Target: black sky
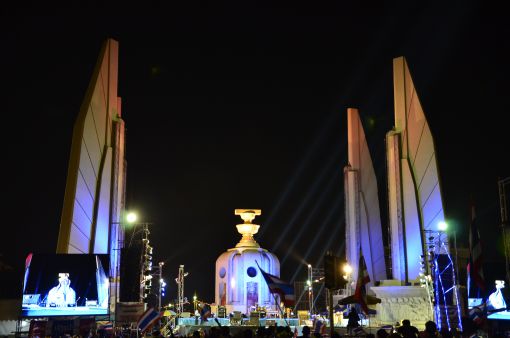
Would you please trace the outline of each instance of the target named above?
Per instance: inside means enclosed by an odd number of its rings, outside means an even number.
[[[137,209],[144,221],[153,222],[152,233],[156,261],[165,260],[165,278],[173,280],[181,263],[190,272],[184,292],[190,297],[195,290],[201,299],[213,301],[215,259],[225,250],[234,246],[240,238],[234,226],[241,220],[232,214],[235,208],[261,208],[263,213],[257,220],[262,226],[257,239],[261,246],[275,252],[282,262],[282,277],[289,280],[304,262],[316,264],[325,248],[337,251],[343,249],[343,167],[346,163],[346,107],[359,107],[378,176],[383,222],[386,226],[384,135],[393,126],[392,58],[405,55],[435,140],[446,214],[458,230],[460,245],[466,245],[470,195],[474,197],[489,264],[500,264],[498,177],[510,177],[508,129],[509,26],[497,9],[460,1],[446,6],[417,5],[368,7],[330,3],[274,7],[253,1],[224,4],[153,5],[134,9],[102,8],[104,14],[98,15],[95,8],[72,7],[50,11],[46,8],[12,9],[1,13],[2,114],[3,184],[1,259],[14,269],[2,273],[0,295],[7,298],[19,294],[24,256],[29,252],[55,252],[73,125],[103,41],[109,37],[119,40],[119,89],[127,131],[127,207]],[[169,295],[176,296],[175,284],[170,283]],[[306,278],[304,269],[297,273],[298,280]]]

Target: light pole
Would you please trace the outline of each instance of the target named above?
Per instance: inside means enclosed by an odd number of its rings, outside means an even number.
[[[312,281],[313,283],[312,269],[312,265],[310,264],[308,264],[308,278],[307,283],[308,287],[309,307],[310,315],[314,314],[313,313],[313,286]]]
[[[162,268],[164,264],[164,262],[159,262],[159,281],[158,304],[158,308],[160,312],[161,310],[162,290],[165,285],[163,284],[165,283],[162,277]]]
[[[347,263],[343,265],[342,269],[345,274],[343,277],[347,282],[345,286],[345,296],[349,296],[351,293],[351,287],[350,283],[351,283],[352,270],[353,270],[351,266]]]
[[[110,283],[111,299],[111,304],[114,305],[112,311],[114,315],[117,310],[117,305],[120,301],[120,285],[122,282],[120,276],[120,269],[122,257],[121,250],[124,246],[125,231],[128,225],[130,225],[136,222],[137,217],[135,213],[131,212],[128,212],[125,217],[121,217],[121,221],[111,222],[110,227],[112,230],[112,236],[116,236],[116,247],[112,251],[112,258],[110,264],[110,271],[115,273]],[[117,227],[112,227],[115,225]]]
[[[129,238],[127,249],[128,250],[132,247],[133,241],[137,234],[142,233],[141,243],[142,243],[140,259],[139,263],[140,275],[139,281],[140,285],[140,291],[139,301],[143,302],[145,295],[145,291],[150,290],[152,283],[151,278],[152,280],[152,257],[153,247],[149,243],[149,233],[150,235],[149,226],[153,223],[145,222],[138,222],[138,215],[134,212],[128,212],[125,217],[126,224],[132,225],[132,229]],[[142,229],[137,229],[138,224],[142,226]],[[122,247],[126,248],[125,243]],[[126,231],[127,227],[123,230]]]

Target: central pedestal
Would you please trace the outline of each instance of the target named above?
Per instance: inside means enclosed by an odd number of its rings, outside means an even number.
[[[424,329],[426,321],[433,320],[433,308],[427,293],[426,289],[419,286],[406,286],[392,285],[390,286],[383,286],[371,287],[371,290],[375,293],[376,297],[381,299],[381,303],[376,305],[377,314],[374,321],[376,326],[389,325],[393,325],[400,324],[403,319],[411,320],[411,324],[421,330]]]

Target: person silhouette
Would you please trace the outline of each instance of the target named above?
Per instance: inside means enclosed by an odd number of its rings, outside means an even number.
[[[360,326],[359,323],[360,318],[354,306],[351,306],[348,316],[348,320],[347,327],[349,334],[352,334],[354,329]]]
[[[397,330],[398,333],[404,338],[414,338],[418,337],[419,333],[419,330],[415,327],[411,325],[410,320],[406,319],[405,319],[403,320],[402,321],[402,326],[400,326]]]
[[[54,287],[48,292],[46,306],[49,307],[62,307],[71,306],[75,305],[76,301],[76,294],[74,290],[70,286],[71,282],[69,278],[69,273],[58,273],[58,285]]]

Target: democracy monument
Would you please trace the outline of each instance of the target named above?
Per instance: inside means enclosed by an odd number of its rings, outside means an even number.
[[[270,292],[264,279],[259,269],[260,268],[269,273],[278,277],[280,276],[280,263],[278,259],[274,254],[263,248],[256,242],[253,236],[257,233],[260,226],[252,222],[256,216],[261,215],[261,210],[241,209],[236,209],[235,214],[241,217],[244,223],[236,225],[237,229],[242,236],[241,241],[233,248],[229,249],[218,257],[216,263],[215,286],[215,302],[217,306],[225,306],[227,313],[239,311],[248,315],[252,309],[254,312],[259,306],[268,307],[274,310],[276,308],[275,299]]]
[[[367,305],[376,313],[368,315],[371,326],[392,325],[405,318],[421,329],[426,321],[434,320],[439,328],[453,329],[461,326],[461,314],[453,264],[449,265],[450,247],[442,225],[445,219],[433,137],[404,57],[397,57],[393,61],[395,125],[386,135],[387,188],[389,211],[389,226],[386,250],[381,219],[376,176],[358,110],[353,108],[347,109],[348,125],[348,160],[344,170],[345,214],[346,219],[345,238],[345,258],[353,269],[353,282],[348,289],[354,291],[358,273],[358,262],[363,254],[370,281],[367,285],[367,293],[380,301]],[[124,282],[121,269],[125,235],[122,225],[126,190],[125,126],[121,113],[121,100],[117,95],[118,61],[118,42],[109,38],[104,44],[74,127],[64,200],[56,253],[61,254],[104,254],[109,256],[109,266],[105,268],[109,277],[109,318],[113,325],[127,322],[116,316],[123,303],[121,293]],[[254,238],[260,226],[252,222],[262,211],[255,209],[235,209],[244,222],[235,226],[242,237],[237,244],[220,255],[216,261],[213,313],[223,306],[227,313],[239,312],[247,315],[261,307],[278,312],[279,299],[271,292],[262,274],[262,270],[276,277],[280,277],[280,262],[274,254],[260,247]],[[148,238],[144,238],[140,254],[152,253]],[[454,279],[449,285],[437,284],[441,276]],[[134,283],[145,283],[142,266]],[[143,313],[145,306],[140,295],[134,303],[141,304]],[[135,291],[143,292],[143,287],[135,284]]]

